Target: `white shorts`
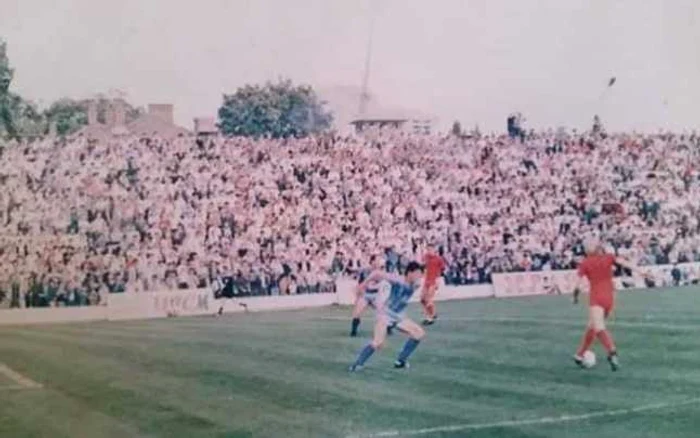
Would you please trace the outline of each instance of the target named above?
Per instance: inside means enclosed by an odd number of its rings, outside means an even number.
[[[377,308],[377,304],[379,300],[379,292],[377,291],[366,291],[363,297],[367,305]]]
[[[374,292],[370,294],[365,292],[365,299],[369,305],[372,305],[375,309],[380,310],[384,307],[384,304],[388,298],[390,294],[391,287],[389,283],[385,282],[380,282]]]
[[[381,316],[386,322],[386,326],[394,326],[402,322],[406,317],[405,312],[395,312],[385,307],[381,311]]]

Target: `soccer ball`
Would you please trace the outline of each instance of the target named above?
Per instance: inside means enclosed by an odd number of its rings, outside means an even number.
[[[582,361],[583,365],[587,368],[591,368],[595,366],[596,364],[596,357],[595,353],[589,350],[583,354]]]

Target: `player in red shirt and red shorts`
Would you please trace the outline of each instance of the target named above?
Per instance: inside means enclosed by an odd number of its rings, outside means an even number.
[[[424,316],[423,325],[433,325],[437,317],[436,309],[434,301],[438,288],[438,280],[441,276],[446,266],[444,259],[435,251],[434,245],[430,244],[428,247],[423,259],[425,270],[424,280],[422,290],[421,301],[424,311]]]
[[[618,265],[629,270],[646,276],[646,273],[640,271],[628,261],[606,253],[599,239],[590,239],[585,245],[587,254],[586,258],[581,262],[578,268],[579,279],[574,294],[576,301],[585,277],[590,285],[588,326],[574,359],[579,366],[583,367],[583,355],[590,347],[596,338],[600,341],[608,354],[608,360],[614,372],[620,367],[615,343],[605,324],[606,319],[611,315],[614,309],[614,284],[613,280],[614,266]]]

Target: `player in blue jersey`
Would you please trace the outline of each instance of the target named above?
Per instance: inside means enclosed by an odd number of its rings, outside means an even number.
[[[418,262],[410,262],[407,266],[404,277],[380,271],[374,271],[360,287],[365,289],[370,282],[385,281],[390,285],[390,289],[381,291],[379,295],[387,295],[380,298],[381,307],[377,310],[377,320],[372,341],[364,347],[353,364],[350,368],[351,373],[361,369],[374,352],[382,347],[387,335],[387,327],[394,325],[409,336],[403,348],[394,364],[395,368],[407,368],[409,357],[417,347],[425,334],[424,329],[418,324],[406,317],[404,312],[410,299],[419,286],[423,272],[423,268]]]
[[[369,262],[369,267],[364,269],[360,270],[357,277],[358,281],[358,286],[356,292],[356,297],[355,306],[353,310],[350,336],[353,337],[357,336],[358,330],[360,323],[360,318],[364,311],[370,306],[377,309],[378,305],[377,301],[379,297],[380,281],[376,281],[368,282],[364,290],[360,287],[369,277],[375,271],[382,269],[383,265],[381,258],[376,255],[371,255]]]

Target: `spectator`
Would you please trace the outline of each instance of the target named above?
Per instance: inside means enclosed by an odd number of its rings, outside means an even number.
[[[614,249],[643,264],[700,261],[700,184],[697,171],[686,164],[697,159],[700,137],[689,135],[525,133],[519,128],[516,137],[488,135],[470,139],[383,132],[361,138],[332,136],[282,141],[219,137],[203,142],[187,136],[175,139],[115,137],[96,144],[79,135],[60,143],[49,139],[7,143],[0,167],[0,237],[3,241],[0,265],[18,267],[0,274],[13,306],[24,296],[25,305],[100,302],[102,293],[206,287],[221,277],[232,294],[310,293],[333,289],[334,276],[355,272],[369,253],[384,251],[387,269],[396,271],[420,254],[427,239],[441,243],[449,265],[445,280],[456,285],[489,282],[494,272],[569,269],[582,254],[581,240],[592,233],[603,234]]]

